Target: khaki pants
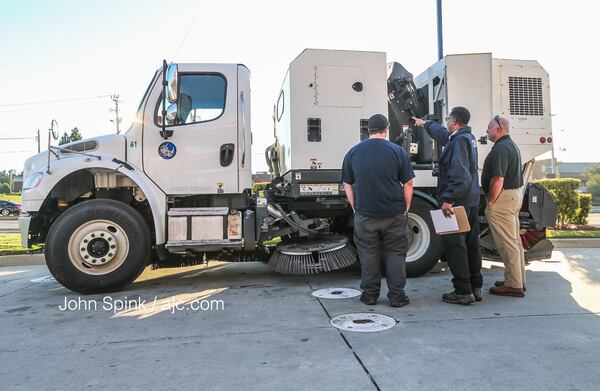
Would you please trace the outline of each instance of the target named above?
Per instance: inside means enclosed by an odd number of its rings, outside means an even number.
[[[505,286],[513,288],[523,288],[526,283],[524,253],[519,233],[520,226],[519,221],[518,214],[522,204],[522,198],[523,194],[521,189],[503,189],[496,201],[492,206],[487,206],[485,213],[497,248],[501,258],[505,266]]]

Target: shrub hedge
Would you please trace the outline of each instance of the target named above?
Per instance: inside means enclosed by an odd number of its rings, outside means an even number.
[[[556,204],[558,213],[557,224],[557,228],[566,228],[571,224],[585,224],[591,209],[591,202],[592,198],[590,194],[581,194],[577,192],[581,184],[581,180],[570,178],[557,178],[555,179],[543,179],[535,182],[544,186],[551,194]]]
[[[579,207],[577,210],[574,222],[574,224],[582,225],[588,223],[588,219],[592,206],[592,194],[584,193],[578,193],[579,203]]]

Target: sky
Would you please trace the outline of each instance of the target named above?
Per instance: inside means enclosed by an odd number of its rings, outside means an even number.
[[[388,61],[399,61],[415,76],[437,61],[437,44],[435,0],[357,1],[283,1],[115,0],[93,1],[89,0],[19,1],[0,0],[0,47],[2,51],[0,66],[0,169],[22,169],[24,159],[37,152],[36,131],[41,130],[43,151],[47,142],[47,131],[53,118],[57,121],[61,133],[77,126],[85,138],[115,132],[114,113],[109,110],[113,105],[108,95],[119,94],[123,130],[129,127],[141,98],[154,72],[165,58],[168,62],[244,63],[252,73],[253,171],[265,170],[264,149],[272,143],[272,110],[289,63],[305,48],[385,51]],[[596,67],[599,62],[597,16],[600,7],[596,1],[573,0],[566,2],[527,0],[484,1],[480,0],[444,0],[444,54],[492,52],[493,57],[536,60],[550,73],[552,115],[556,157],[559,161],[599,162],[600,133],[595,125]],[[31,104],[57,100],[61,102]]]

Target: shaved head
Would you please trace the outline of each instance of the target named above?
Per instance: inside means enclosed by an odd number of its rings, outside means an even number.
[[[502,116],[496,115],[489,123],[486,133],[488,138],[493,142],[495,142],[502,137],[510,133],[510,124],[509,120]]]
[[[490,125],[498,127],[502,132],[509,133],[510,131],[510,121],[504,117],[497,115],[493,117],[492,121],[490,121]]]

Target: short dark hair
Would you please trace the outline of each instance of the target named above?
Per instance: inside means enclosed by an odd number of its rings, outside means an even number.
[[[462,107],[458,106],[453,108],[450,113],[449,116],[454,118],[459,124],[466,125],[469,123],[470,119],[471,116],[469,110],[464,107]]]

